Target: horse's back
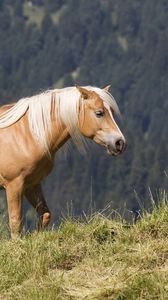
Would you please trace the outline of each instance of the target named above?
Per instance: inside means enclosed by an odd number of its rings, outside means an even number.
[[[7,104],[0,106],[0,114],[5,112],[6,111],[7,111],[14,106],[15,103],[10,103],[12,104]]]

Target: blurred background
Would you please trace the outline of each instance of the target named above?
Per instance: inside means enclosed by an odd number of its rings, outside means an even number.
[[[126,152],[117,158],[108,157],[105,150],[91,143],[87,155],[81,155],[74,147],[67,158],[57,154],[54,170],[44,183],[44,191],[53,215],[53,221],[66,214],[69,210],[76,216],[93,210],[106,208],[110,203],[112,209],[117,209],[122,215],[128,211],[135,212],[143,207],[147,208],[151,206],[150,198],[158,199],[160,191],[168,188],[168,95],[168,1],[148,0],[54,0],[36,0],[32,1],[16,0],[0,0],[0,105],[38,93],[49,88],[60,88],[76,84],[97,86],[102,87],[111,83],[111,92],[119,105],[122,115],[122,122],[119,123],[128,141],[128,147]],[[33,212],[29,207],[27,217],[30,222]],[[4,208],[4,201],[0,201],[1,212]],[[1,198],[5,197],[2,191]]]

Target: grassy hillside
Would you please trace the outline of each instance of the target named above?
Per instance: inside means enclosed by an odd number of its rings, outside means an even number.
[[[124,299],[168,299],[168,207],[164,203],[158,208],[154,208],[152,214],[145,213],[141,220],[135,224],[129,225],[120,219],[116,220],[109,219],[104,217],[100,214],[93,216],[88,220],[84,222],[69,220],[64,221],[57,230],[40,233],[35,232],[31,235],[24,236],[21,240],[13,241],[5,239],[1,239],[0,254],[0,299],[18,299],[22,300],[27,299],[99,299],[115,299],[119,300]]]

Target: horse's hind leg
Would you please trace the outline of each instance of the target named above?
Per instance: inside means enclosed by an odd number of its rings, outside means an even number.
[[[45,228],[49,223],[50,222],[51,214],[44,198],[41,186],[40,184],[30,188],[25,191],[25,195],[27,199],[33,206],[36,210],[39,216],[39,220],[38,227],[39,230]]]
[[[21,179],[16,179],[8,184],[6,188],[7,200],[8,210],[9,220],[9,224],[11,232],[11,236],[13,240],[14,239],[18,238],[21,230],[22,216],[22,203],[23,187],[23,183]]]

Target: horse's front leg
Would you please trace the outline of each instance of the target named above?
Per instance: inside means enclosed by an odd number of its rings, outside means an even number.
[[[18,178],[7,184],[6,188],[7,200],[8,210],[9,220],[9,224],[11,232],[11,236],[13,240],[14,239],[18,238],[21,230],[22,220],[22,205],[23,187],[23,183],[22,179]]]
[[[25,195],[27,199],[32,205],[36,210],[39,216],[38,229],[39,230],[45,228],[49,223],[51,218],[51,214],[45,200],[42,189],[41,184],[39,184],[30,188],[25,191]]]

